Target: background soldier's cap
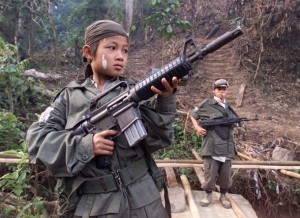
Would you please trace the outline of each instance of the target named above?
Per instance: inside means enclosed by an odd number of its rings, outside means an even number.
[[[218,87],[223,87],[228,88],[229,87],[229,83],[224,79],[219,79],[215,81],[213,85],[214,89]]]

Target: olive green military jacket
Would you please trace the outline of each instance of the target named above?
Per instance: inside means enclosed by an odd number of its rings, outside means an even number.
[[[143,140],[133,147],[129,146],[123,133],[114,140],[116,145],[111,160],[112,162],[111,169],[106,168],[100,169],[96,168],[95,163],[95,157],[92,144],[92,133],[85,136],[72,136],[71,129],[85,117],[89,114],[90,105],[89,100],[99,94],[99,90],[94,85],[90,78],[83,81],[73,81],[62,90],[55,99],[50,107],[43,112],[38,122],[33,123],[28,130],[26,139],[28,152],[33,163],[42,162],[53,176],[65,178],[67,184],[71,184],[67,187],[70,194],[72,182],[78,178],[95,178],[110,175],[112,170],[117,171],[125,168],[144,158],[145,158],[145,150],[149,153],[171,145],[174,135],[172,126],[176,113],[176,99],[175,94],[168,97],[163,97],[159,96],[148,101],[140,103],[139,108],[148,134]],[[159,192],[152,178],[147,172],[143,177],[126,188],[126,197],[123,192],[117,191],[109,192],[101,194],[88,194],[76,195],[75,203],[77,207],[75,215],[80,216],[87,214],[90,216],[94,216],[111,213],[118,213],[121,205],[127,204],[123,202],[127,200],[130,209],[140,208],[160,198]],[[124,91],[120,88],[111,92],[100,100],[100,106]],[[129,80],[123,77],[119,77],[114,79],[107,88],[114,86],[120,81]],[[135,85],[130,81],[131,86]]]
[[[235,158],[236,153],[234,140],[233,137],[233,126],[227,126],[223,125],[218,127],[228,136],[224,139],[219,136],[214,128],[208,128],[207,133],[204,137],[202,142],[201,155],[204,156],[217,156],[231,158],[231,159]],[[236,117],[236,114],[230,105],[226,104],[226,109],[219,104],[215,99],[205,99],[193,110],[191,111],[191,115],[197,120],[213,119],[217,118],[230,117]]]

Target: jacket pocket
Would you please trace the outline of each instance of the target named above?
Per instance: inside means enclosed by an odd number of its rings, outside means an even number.
[[[225,155],[226,157],[227,153],[227,146],[228,142],[227,141],[222,139],[219,137],[215,137],[215,154],[218,155]]]

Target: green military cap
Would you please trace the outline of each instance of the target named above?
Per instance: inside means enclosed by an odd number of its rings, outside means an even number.
[[[214,89],[218,87],[222,87],[227,88],[229,87],[229,83],[224,79],[218,79],[214,82],[213,87]]]

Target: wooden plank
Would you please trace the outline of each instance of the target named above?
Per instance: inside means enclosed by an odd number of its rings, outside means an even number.
[[[186,176],[185,175],[181,175],[180,177],[183,185],[184,187],[185,192],[188,203],[192,216],[192,218],[200,218],[199,211],[197,206],[194,200],[191,189],[190,185]]]
[[[174,171],[173,167],[165,167],[166,176],[169,189],[170,188],[174,188],[178,186],[177,180],[176,179],[176,175]]]
[[[247,218],[247,216],[245,214],[236,202],[231,198],[229,194],[227,194],[227,196],[232,206],[232,209],[238,218]],[[194,169],[201,184],[203,184],[205,180],[204,177],[204,171],[202,167],[194,167]],[[201,159],[199,155],[198,157],[198,153],[194,152],[193,153],[197,160]],[[220,190],[219,186],[216,186],[219,192],[220,192]]]
[[[231,204],[232,202],[236,203],[242,212],[244,217],[253,218],[257,218],[257,214],[256,213],[253,209],[251,205],[248,200],[245,199],[242,195],[234,194],[230,194]]]
[[[211,218],[209,217],[218,218],[238,218],[232,209],[227,209],[223,207],[219,199],[220,194],[216,192],[213,192],[212,195],[212,202],[208,205],[210,206],[204,207],[200,206],[201,199],[206,195],[205,191],[197,191],[193,190],[192,192],[196,205],[199,205],[198,208],[199,206],[198,210],[201,217],[206,218]]]

